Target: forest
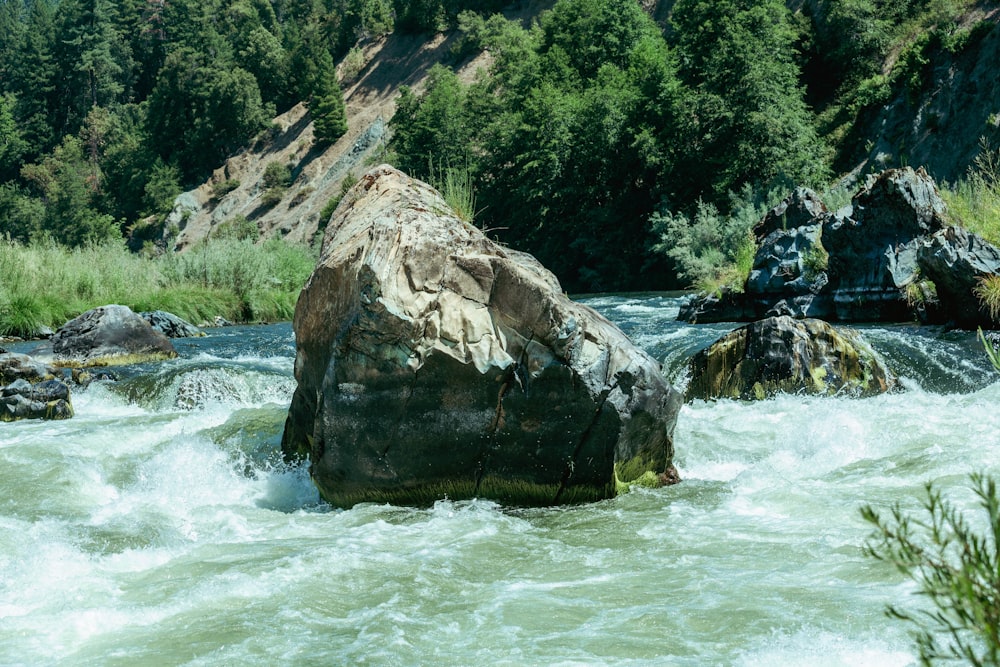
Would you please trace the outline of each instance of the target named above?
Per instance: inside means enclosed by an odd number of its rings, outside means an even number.
[[[560,0],[528,26],[503,18],[498,0],[3,0],[0,4],[0,232],[13,243],[51,243],[71,248],[122,240],[141,220],[163,218],[178,193],[203,182],[225,159],[252,144],[278,114],[303,101],[311,112],[318,142],[333,142],[348,129],[336,65],[360,41],[399,31],[428,35],[441,30],[459,30],[449,64],[435,66],[420,92],[403,88],[391,126],[394,135],[384,159],[421,179],[463,181],[474,200],[475,223],[511,246],[530,251],[557,274],[570,292],[660,289],[717,283],[747,260],[750,228],[765,209],[797,184],[825,191],[857,160],[865,121],[878,106],[902,90],[919,96],[933,59],[960,52],[982,39],[996,23],[957,23],[971,3],[941,0],[820,0],[793,10],[781,0],[676,0],[665,24],[657,23],[636,0]],[[484,49],[492,64],[472,82],[460,81],[453,66]]]

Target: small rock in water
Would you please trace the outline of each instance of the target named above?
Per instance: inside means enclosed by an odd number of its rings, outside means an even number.
[[[687,392],[687,400],[700,399],[731,398],[750,400],[767,398],[777,393],[844,394],[855,396],[871,396],[891,390],[896,386],[896,379],[876,353],[857,331],[844,327],[834,327],[820,320],[808,319],[797,320],[787,316],[780,316],[763,319],[731,332],[697,354],[691,361],[691,379]]]

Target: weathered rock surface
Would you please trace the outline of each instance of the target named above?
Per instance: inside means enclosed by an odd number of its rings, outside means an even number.
[[[169,338],[199,337],[205,335],[199,328],[177,316],[171,313],[159,310],[138,313],[145,320],[155,329]]]
[[[176,357],[177,353],[170,341],[165,335],[153,329],[148,322],[128,308],[120,305],[108,305],[93,309],[64,324],[50,340],[53,363],[60,366],[103,366],[127,364],[161,360]]]
[[[672,434],[681,399],[665,380],[658,363],[629,342],[617,328],[594,311],[565,297],[556,279],[532,257],[494,244],[475,228],[457,219],[435,190],[390,167],[382,165],[367,173],[342,201],[327,230],[319,263],[299,298],[294,321],[297,350],[295,373],[297,384],[282,440],[286,456],[309,456],[312,476],[324,498],[340,507],[366,501],[424,504],[438,498],[484,497],[522,506],[605,499],[631,483],[657,484],[674,480]]]
[[[73,416],[69,386],[62,381],[61,372],[58,368],[45,364],[26,355],[14,353],[1,353],[0,359],[0,390],[0,421],[14,421],[24,419],[65,419]]]
[[[917,258],[922,274],[934,283],[941,318],[955,322],[959,326],[969,328],[996,326],[976,296],[974,291],[987,276],[1000,274],[1000,250],[964,229],[955,227],[948,227],[925,239],[917,249]]]
[[[811,191],[800,189],[765,216],[755,229],[758,246],[753,266],[742,292],[697,298],[680,311],[679,319],[694,322],[744,321],[779,315],[847,322],[924,320],[944,323],[950,320],[962,326],[986,324],[973,290],[980,278],[1000,269],[1000,251],[965,231],[946,227],[942,217],[944,205],[931,178],[922,170],[890,169],[870,178],[848,208],[831,214]]]
[[[20,379],[33,383],[59,378],[63,375],[58,368],[35,359],[28,355],[8,352],[2,352],[0,356],[0,385],[6,385]]]
[[[785,316],[763,319],[731,332],[695,356],[691,362],[691,379],[687,392],[687,399],[737,398],[746,400],[763,399],[778,393],[845,394],[856,396],[867,396],[885,392],[895,387],[896,379],[872,348],[855,330],[844,327],[834,327],[818,319],[795,319]]]

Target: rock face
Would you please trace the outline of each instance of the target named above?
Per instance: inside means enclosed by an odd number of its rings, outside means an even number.
[[[959,326],[968,328],[996,326],[982,306],[974,291],[984,277],[1000,274],[1000,250],[971,233],[961,228],[948,227],[925,239],[918,249],[917,258],[922,273],[933,282],[942,318],[953,321]]]
[[[176,350],[165,335],[153,329],[148,322],[128,308],[120,305],[108,305],[91,310],[64,324],[51,339],[51,349],[54,364],[62,366],[105,366],[153,361],[176,357]]]
[[[24,419],[66,419],[73,416],[69,387],[60,378],[60,370],[37,361],[26,355],[11,353],[2,353],[0,357],[0,384],[5,385],[0,387],[0,421],[14,421]]]
[[[835,328],[818,319],[794,319],[786,315],[763,319],[731,332],[695,356],[691,362],[691,379],[687,392],[687,399],[737,398],[747,400],[766,398],[780,392],[790,393],[835,394],[844,393],[854,396],[867,396],[882,393],[894,388],[896,381],[879,357],[856,331],[843,327]]]
[[[177,316],[168,312],[159,310],[139,313],[139,316],[146,320],[150,325],[154,329],[162,333],[169,338],[201,337],[205,335],[199,328]]]
[[[340,507],[366,501],[423,504],[439,498],[485,497],[520,506],[604,499],[632,483],[658,484],[674,480],[672,434],[681,398],[665,381],[658,363],[629,342],[617,328],[594,311],[565,298],[555,277],[530,256],[494,244],[475,228],[457,219],[436,191],[390,167],[382,165],[367,173],[342,201],[328,227],[320,260],[297,303],[294,323],[297,351],[294,373],[298,382],[283,435],[283,449],[288,457],[309,456],[312,476],[324,498]]]
[[[779,315],[847,322],[912,320],[915,316],[941,322],[953,321],[961,325],[980,324],[984,319],[973,291],[979,278],[1000,268],[1000,251],[965,231],[945,226],[942,217],[944,206],[930,177],[923,170],[891,169],[870,178],[848,208],[831,214],[811,191],[800,189],[770,212],[755,229],[758,246],[752,270],[741,293],[726,293],[693,300],[678,317],[691,322],[744,321]]]

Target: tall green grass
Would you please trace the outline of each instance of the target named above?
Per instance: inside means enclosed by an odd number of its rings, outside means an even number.
[[[1000,244],[1000,149],[993,149],[985,139],[980,142],[981,150],[970,168],[966,177],[955,184],[941,188],[941,195],[948,208],[947,218],[949,222],[960,225],[977,234],[993,244]]]
[[[114,303],[125,305],[137,311],[162,309],[196,323],[220,316],[233,322],[267,322],[291,319],[298,295],[316,261],[309,249],[272,240],[258,245],[249,240],[231,238],[207,241],[183,253],[172,253],[152,258],[131,253],[120,242],[70,249],[51,243],[37,243],[26,246],[9,240],[0,243],[0,335],[33,336],[42,327],[58,328],[66,321],[94,307]]]

